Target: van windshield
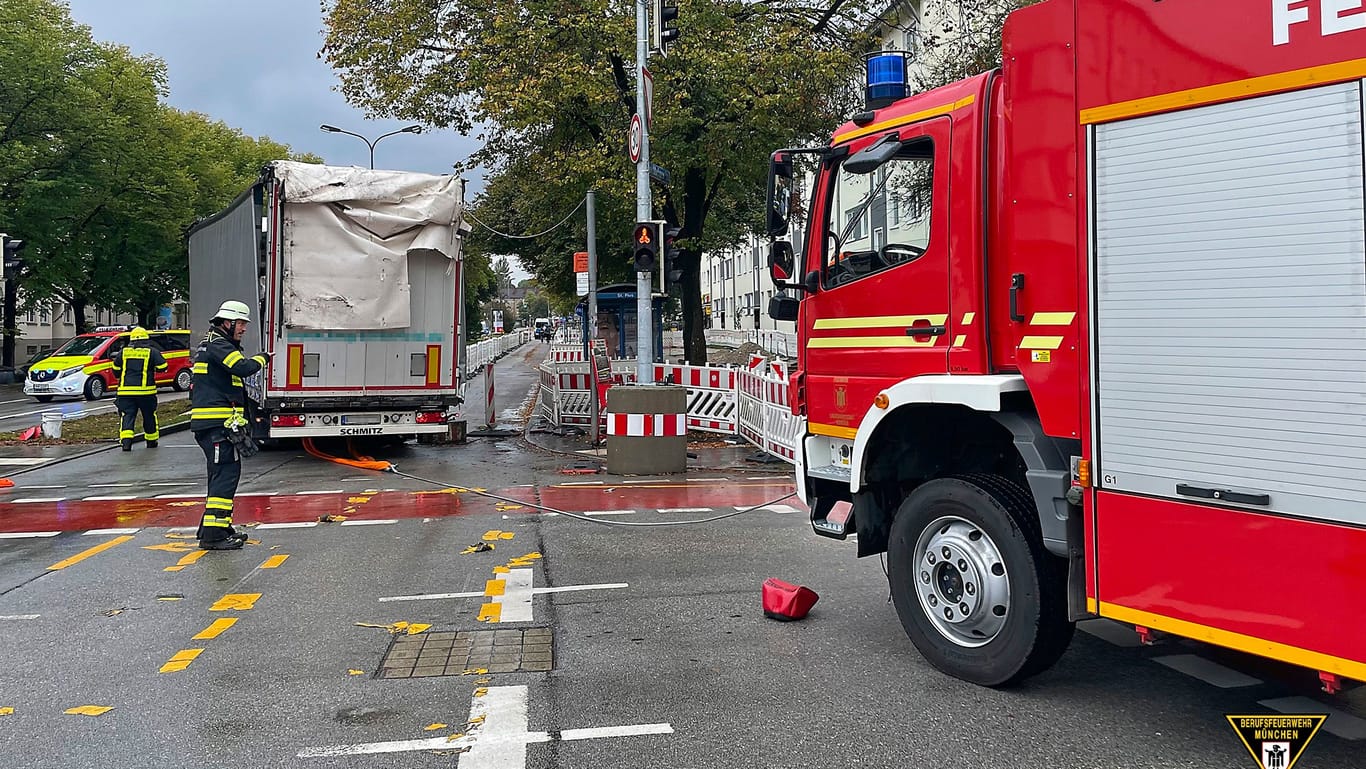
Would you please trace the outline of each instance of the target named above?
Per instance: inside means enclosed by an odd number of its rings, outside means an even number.
[[[90,356],[107,341],[109,337],[75,337],[58,349],[53,355],[70,356]]]

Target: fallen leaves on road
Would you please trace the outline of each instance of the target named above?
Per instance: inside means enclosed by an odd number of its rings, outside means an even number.
[[[186,501],[172,502],[167,506],[174,507],[196,507],[201,506],[205,503],[202,501]]]
[[[487,542],[491,542],[499,540],[510,540],[514,538],[514,532],[508,532],[497,530],[490,530],[483,535],[483,540]]]
[[[15,711],[13,707],[0,707],[0,717],[12,715]]]
[[[424,731],[433,731],[446,728],[449,726],[444,723],[434,723],[424,727]]]
[[[355,669],[348,669],[348,675],[353,676],[364,675],[364,671]]]
[[[324,515],[317,518],[318,522],[328,523],[335,522],[342,522],[348,519],[346,516],[336,515]]]
[[[372,497],[368,496],[353,496],[346,499],[347,503],[352,505],[368,503]]]

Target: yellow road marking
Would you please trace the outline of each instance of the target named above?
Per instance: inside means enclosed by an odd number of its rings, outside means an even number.
[[[84,705],[84,706],[75,707],[65,710],[64,713],[70,715],[99,716],[114,709],[113,707],[107,706]]]
[[[285,554],[273,556],[266,560],[260,567],[262,569],[270,569],[279,568],[289,556]]]
[[[484,603],[481,607],[477,620],[483,622],[499,622],[501,615],[501,604],[497,603]]]
[[[134,537],[125,535],[117,537],[101,544],[90,548],[76,555],[52,565],[48,567],[48,570],[59,570],[64,569],[125,542],[132,540]]]
[[[497,596],[501,596],[505,594],[506,580],[487,580],[484,595],[490,597]]]
[[[197,658],[205,649],[185,649],[178,652],[164,665],[159,670],[160,673],[177,672],[185,670],[193,660]]]
[[[172,572],[181,570],[193,564],[198,560],[207,554],[208,551],[203,550],[200,550],[186,554],[178,561],[176,565],[164,568],[164,571]]]
[[[231,627],[239,620],[235,617],[217,619],[208,627],[199,633],[192,637],[192,640],[203,640],[214,639]]]
[[[253,608],[256,601],[261,598],[261,594],[228,594],[221,598],[210,607],[210,611],[241,610],[249,610]]]
[[[169,542],[161,544],[148,546],[143,546],[144,549],[177,553],[182,553],[187,552],[196,548],[195,544],[187,542]]]

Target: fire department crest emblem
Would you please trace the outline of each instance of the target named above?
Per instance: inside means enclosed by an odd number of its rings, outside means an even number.
[[[1225,715],[1244,745],[1252,755],[1260,769],[1291,769],[1295,764],[1326,719],[1327,715]]]
[[[844,387],[837,387],[834,392],[835,405],[837,409],[844,409],[847,405],[847,389]]]

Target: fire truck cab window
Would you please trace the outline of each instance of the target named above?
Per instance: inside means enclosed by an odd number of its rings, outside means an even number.
[[[892,159],[869,174],[848,173],[843,167],[836,168],[830,202],[831,218],[825,241],[823,284],[828,288],[844,285],[859,278],[916,260],[927,251],[929,241],[935,147],[930,139],[916,139],[906,143]]]

